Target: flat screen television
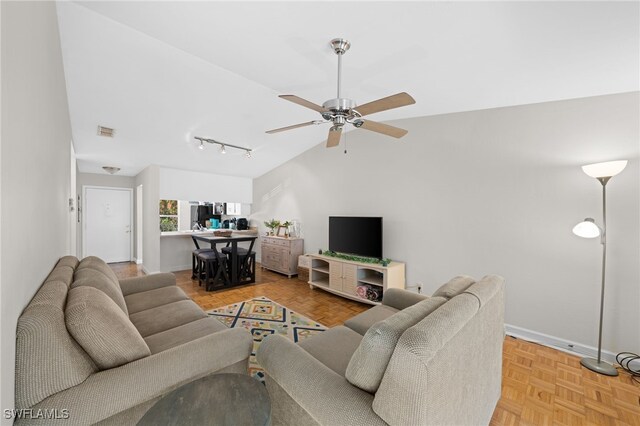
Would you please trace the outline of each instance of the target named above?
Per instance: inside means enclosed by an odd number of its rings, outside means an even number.
[[[336,252],[372,258],[382,259],[383,255],[383,234],[382,217],[341,217],[333,216],[329,218],[329,250]]]

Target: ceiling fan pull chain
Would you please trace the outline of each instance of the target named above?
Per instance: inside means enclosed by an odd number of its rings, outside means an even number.
[[[345,146],[344,153],[346,156],[347,152],[347,132],[345,132],[344,136],[344,140]]]

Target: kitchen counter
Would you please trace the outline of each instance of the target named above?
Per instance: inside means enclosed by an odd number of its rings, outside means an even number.
[[[199,231],[194,231],[188,230],[190,231],[179,231],[161,232],[161,237],[183,236],[202,235],[213,235],[214,231],[213,230]],[[233,230],[233,235],[258,235],[257,229],[250,229],[248,230]]]

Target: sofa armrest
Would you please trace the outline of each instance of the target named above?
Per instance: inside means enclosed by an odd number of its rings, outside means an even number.
[[[252,335],[244,328],[234,328],[214,333],[142,359],[111,369],[92,374],[83,383],[51,396],[32,407],[34,411],[38,409],[68,409],[69,419],[47,420],[48,424],[63,424],[68,426],[78,424],[93,424],[143,403],[157,398],[184,384],[205,376],[244,360],[248,361],[253,345]],[[39,419],[25,419],[19,424],[43,424]]]
[[[143,292],[169,286],[176,285],[176,279],[174,274],[170,273],[157,273],[154,274],[119,280],[121,290],[124,296],[136,293]]]
[[[268,379],[275,382],[304,410],[320,424],[352,424],[387,425],[373,412],[372,405],[374,396],[350,384],[346,379],[327,367],[299,346],[283,336],[277,335],[271,335],[264,339],[257,352],[257,360],[266,371]],[[272,405],[279,406],[278,402]]]
[[[382,304],[392,307],[396,309],[401,310],[413,305],[419,302],[428,298],[429,297],[424,295],[411,292],[403,289],[391,288],[384,291],[383,296]]]

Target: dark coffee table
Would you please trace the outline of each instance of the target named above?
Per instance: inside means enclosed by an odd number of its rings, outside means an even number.
[[[189,383],[162,397],[143,417],[137,425],[266,425],[270,425],[271,408],[269,396],[264,385],[250,376],[242,374],[215,374]]]

